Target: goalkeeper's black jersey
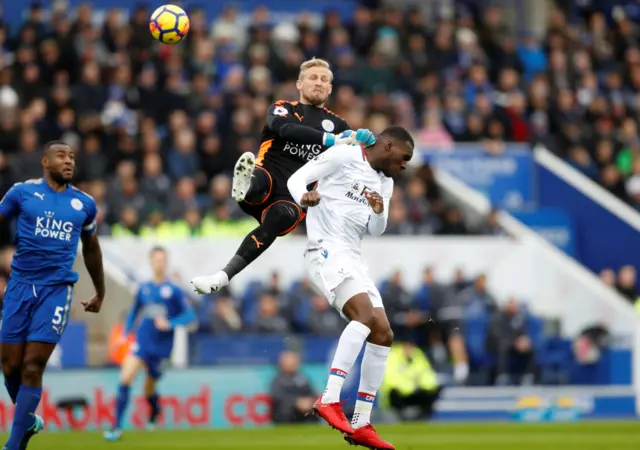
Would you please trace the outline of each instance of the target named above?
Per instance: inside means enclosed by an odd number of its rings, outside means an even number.
[[[323,138],[325,132],[337,134],[350,129],[349,124],[343,119],[329,110],[302,103],[279,100],[270,106],[265,125],[262,131],[260,149],[256,163],[264,168],[271,174],[286,179],[306,163],[324,151]]]

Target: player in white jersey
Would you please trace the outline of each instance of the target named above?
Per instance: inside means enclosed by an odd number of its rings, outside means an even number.
[[[385,231],[393,188],[392,177],[400,173],[413,155],[414,142],[410,134],[403,128],[394,126],[382,131],[374,144],[366,148],[353,145],[338,145],[331,148],[293,174],[288,181],[288,187],[293,197],[301,206],[310,207],[307,214],[308,246],[304,254],[311,283],[349,322],[340,338],[324,394],[314,403],[314,412],[343,433],[349,443],[375,449],[394,449],[393,445],[381,439],[370,424],[370,417],[377,392],[382,382],[393,337],[380,294],[369,274],[361,255],[361,241],[365,234],[379,236]],[[354,415],[349,424],[340,406],[341,388],[366,340],[366,345]],[[315,182],[319,183],[314,191],[308,192],[306,186]]]

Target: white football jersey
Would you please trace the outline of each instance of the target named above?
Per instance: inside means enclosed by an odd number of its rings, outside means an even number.
[[[374,170],[367,161],[365,153],[359,145],[337,145],[329,149],[305,165],[289,178],[288,187],[294,199],[300,204],[301,197],[307,192],[307,185],[318,181],[316,190],[320,195],[320,203],[316,206],[307,208],[307,232],[310,245],[335,246],[360,253],[361,240],[366,233],[379,236],[383,233],[386,225],[393,188],[393,180]],[[365,192],[376,192],[383,196],[384,210],[380,215],[373,212],[366,199]]]

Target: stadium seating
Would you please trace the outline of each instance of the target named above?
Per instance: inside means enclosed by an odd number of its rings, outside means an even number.
[[[478,2],[459,2],[454,17],[428,16],[433,11],[367,10],[354,1],[323,0],[303,5],[314,14],[297,19],[300,3],[283,0],[264,2],[254,0],[238,3],[238,15],[227,13],[225,2],[203,2],[203,11],[189,10],[192,16],[204,15],[181,46],[168,47],[151,41],[147,21],[150,11],[142,8],[142,19],[103,24],[111,7],[133,12],[132,2],[123,0],[93,0],[92,23],[78,23],[70,10],[47,17],[46,22],[31,23],[22,2],[8,2],[0,22],[0,116],[0,197],[14,182],[41,175],[37,150],[49,139],[65,139],[78,150],[78,186],[93,195],[100,207],[100,234],[169,239],[182,236],[182,231],[201,233],[206,219],[212,224],[212,237],[243,236],[251,225],[229,198],[229,174],[240,151],[257,150],[266,106],[278,97],[296,98],[295,80],[300,62],[314,56],[329,59],[337,77],[330,107],[357,128],[365,126],[377,132],[392,122],[412,129],[419,149],[445,153],[465,152],[462,142],[469,142],[497,160],[511,141],[529,148],[538,144],[548,148],[568,165],[582,172],[633,208],[640,208],[640,162],[634,129],[639,72],[637,48],[625,40],[625,27],[634,10],[613,17],[610,2],[603,2],[604,13],[576,9],[549,14],[548,30],[540,35],[519,32],[494,8],[482,9]],[[310,335],[307,324],[312,310],[309,299],[299,297],[300,284],[294,284],[282,295],[298,299],[290,304],[293,335],[211,335],[210,326],[216,295],[198,305],[200,332],[190,338],[193,364],[273,363],[284,348],[299,344],[307,361],[324,362],[335,340]],[[449,222],[450,208],[426,164],[398,180],[397,206],[387,230],[390,235],[421,235],[501,234],[501,230]],[[615,363],[628,368],[630,359],[625,350],[606,349],[600,362],[588,368],[573,363],[571,341],[545,334],[545,319],[529,316],[529,327],[542,383],[625,383],[628,376],[611,370]],[[490,314],[477,305],[468,305],[463,330],[473,369],[488,383],[496,361],[485,346]],[[261,283],[253,282],[235,302],[246,331],[256,319]],[[425,312],[432,308],[427,286],[414,293],[416,307]],[[593,47],[598,19],[609,21],[610,31]],[[84,340],[88,330],[80,324],[66,330],[73,342]],[[0,248],[10,245],[14,231],[3,223],[0,230]],[[67,361],[66,367],[84,366],[87,352]],[[187,149],[177,148],[184,135],[196,142]],[[10,270],[2,261],[2,282]],[[267,23],[253,23],[264,13]],[[187,218],[195,210],[195,225]],[[69,1],[72,10],[81,2]],[[624,262],[616,258],[615,270]]]

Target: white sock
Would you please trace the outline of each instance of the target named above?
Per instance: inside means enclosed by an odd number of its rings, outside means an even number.
[[[340,402],[341,389],[347,375],[362,349],[363,345],[371,331],[368,327],[359,322],[351,321],[341,335],[332,364],[326,388],[321,401],[323,404]]]
[[[222,283],[223,287],[228,285],[230,280],[229,279],[228,275],[222,270],[213,275],[218,276]]]
[[[390,351],[390,347],[386,347],[373,344],[367,342],[361,368],[360,383],[358,391],[357,398],[351,424],[354,429],[361,428],[369,424],[373,407],[377,392],[381,385],[386,369],[386,364]]]
[[[459,383],[460,383],[464,382],[467,378],[469,374],[469,368],[468,364],[464,362],[459,362],[461,363],[456,363],[454,367],[454,380]]]

